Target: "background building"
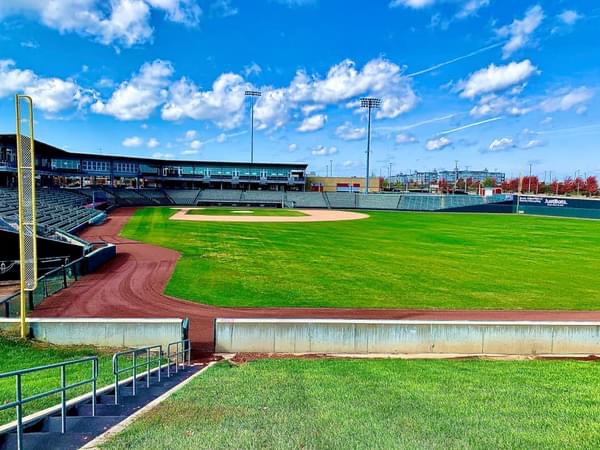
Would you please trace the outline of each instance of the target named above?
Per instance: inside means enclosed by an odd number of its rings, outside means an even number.
[[[365,182],[365,177],[333,177],[307,176],[307,190],[315,192],[364,192]],[[383,178],[379,177],[370,177],[369,182],[369,192],[380,192],[383,187]]]

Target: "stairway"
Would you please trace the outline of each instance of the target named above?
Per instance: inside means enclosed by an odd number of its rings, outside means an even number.
[[[92,416],[92,399],[67,408],[66,427],[66,432],[61,434],[62,422],[60,411],[38,421],[25,426],[23,437],[23,449],[27,450],[78,449],[109,429],[116,425],[155,399],[176,386],[203,368],[198,365],[179,369],[176,374],[171,366],[171,375],[168,379],[166,367],[161,370],[161,380],[158,382],[158,371],[153,372],[150,376],[150,386],[147,387],[146,375],[139,376],[136,381],[136,395],[133,397],[133,380],[119,385],[119,404],[115,404],[115,395],[114,388],[96,396],[96,415]],[[16,431],[0,435],[0,450],[8,449],[12,450],[17,448],[17,436]]]

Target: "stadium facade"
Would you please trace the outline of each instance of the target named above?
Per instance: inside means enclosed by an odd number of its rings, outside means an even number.
[[[115,156],[70,152],[36,140],[36,174],[42,187],[62,186],[71,187],[83,187],[97,185],[104,185],[114,187],[196,189],[231,189],[288,191],[301,191],[305,190],[307,163],[265,163],[202,161],[144,158],[125,156]],[[17,164],[16,159],[16,138],[14,134],[2,134],[0,138],[0,187],[14,187],[16,183]]]

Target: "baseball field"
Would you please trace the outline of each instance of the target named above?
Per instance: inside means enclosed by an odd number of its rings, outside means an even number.
[[[527,216],[423,213],[371,212],[366,219],[336,222],[286,223],[187,222],[168,219],[176,212],[170,208],[145,208],[137,211],[121,232],[124,237],[177,250],[182,254],[165,294],[200,303],[229,307],[340,307],[363,308],[578,310],[597,310],[600,304],[600,292],[596,288],[600,257],[593,249],[600,247],[600,222]],[[231,214],[231,209],[225,209],[222,214]],[[216,207],[207,211],[215,215]]]

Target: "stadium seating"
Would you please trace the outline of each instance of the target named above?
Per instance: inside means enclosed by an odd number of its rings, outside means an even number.
[[[400,194],[371,194],[367,196],[362,194],[357,194],[357,207],[363,209],[373,209],[392,210],[397,208],[400,198]]]
[[[356,198],[357,194],[348,192],[330,192],[324,194],[331,208],[341,208],[352,209],[357,207]]]
[[[172,200],[173,204],[187,206],[191,206],[196,205],[196,201],[200,191],[197,189],[190,190],[184,189],[180,190],[172,189],[165,191],[169,198]]]
[[[59,189],[51,189],[44,188],[36,190],[37,223],[44,231],[49,232],[58,229],[70,232],[86,224],[102,220],[105,214],[92,208],[83,207],[89,202],[87,197],[75,191]],[[18,199],[16,190],[1,188],[0,193],[0,217],[9,224],[18,224]]]
[[[144,197],[148,198],[150,200],[155,204],[160,205],[170,205],[174,203],[168,196],[164,190],[160,189],[141,189],[137,191],[137,192]]]
[[[198,201],[219,203],[217,202],[238,202],[241,200],[242,190],[229,190],[211,189],[207,189],[200,192],[197,199]]]
[[[297,208],[327,208],[328,204],[323,194],[319,192],[287,192],[286,197],[287,203],[291,203]]]
[[[285,193],[281,191],[244,191],[241,196],[241,200],[255,203],[260,202],[267,202],[271,203],[275,202],[280,203],[285,199]]]

